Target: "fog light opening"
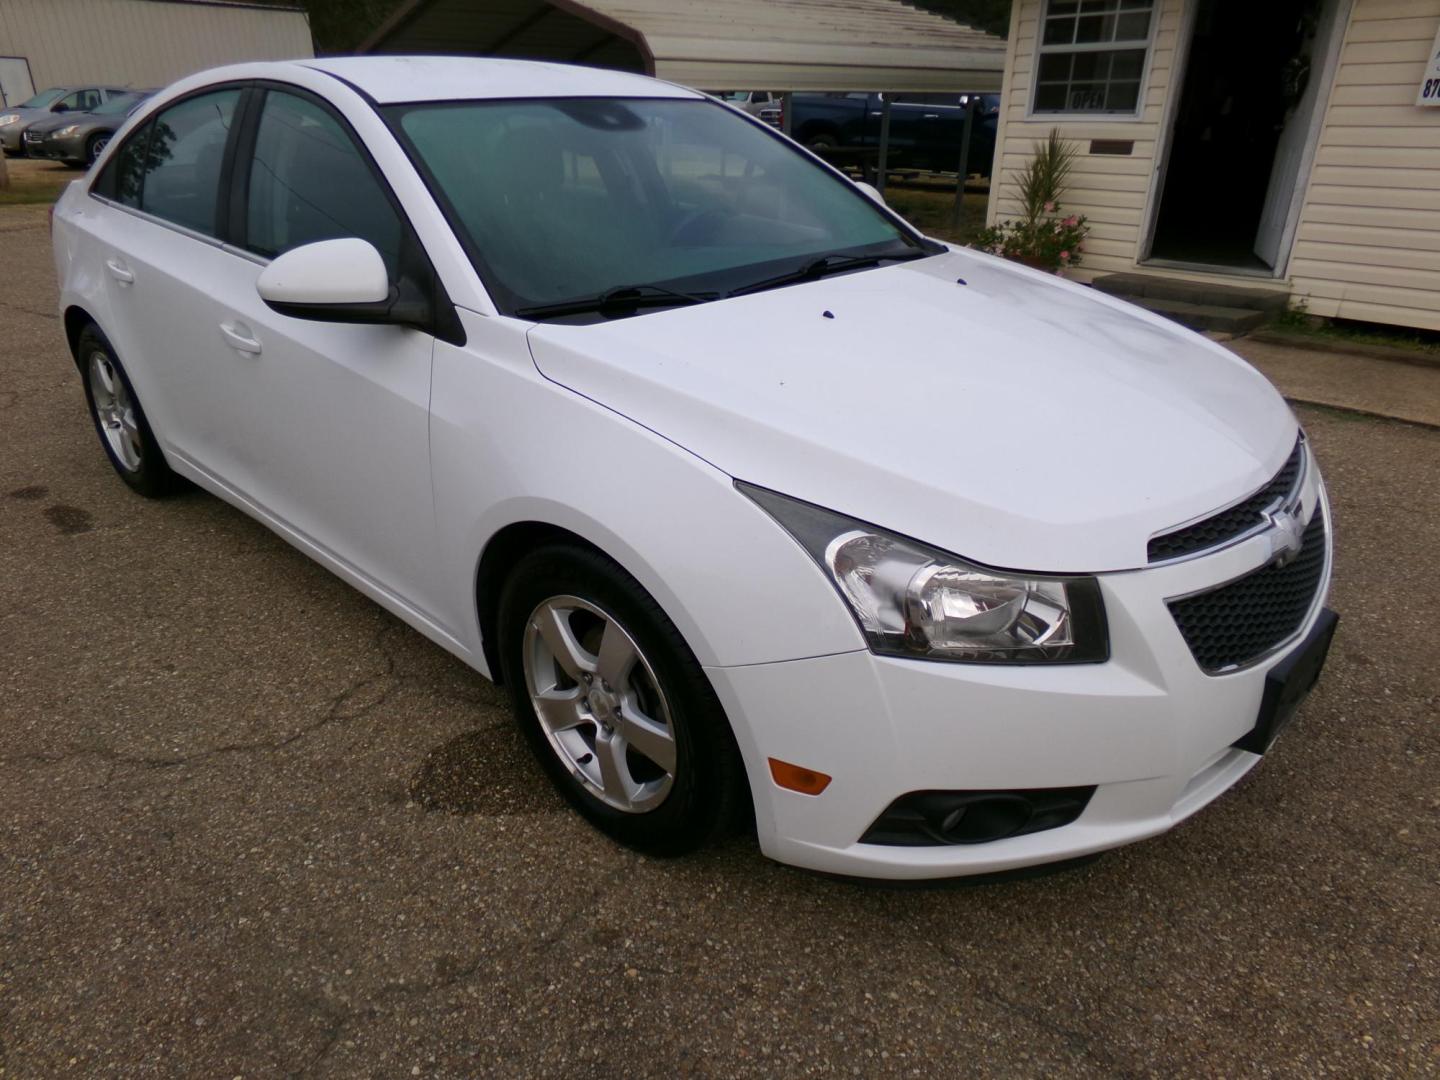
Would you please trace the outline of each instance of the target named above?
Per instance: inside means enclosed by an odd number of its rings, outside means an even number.
[[[909,793],[894,801],[861,838],[862,843],[898,846],[937,846],[987,843],[1059,827],[1078,819],[1096,789],[1092,787],[1006,791],[926,791]]]

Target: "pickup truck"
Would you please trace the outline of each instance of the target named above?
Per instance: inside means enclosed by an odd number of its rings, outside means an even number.
[[[814,152],[837,163],[852,162],[873,165],[878,151],[884,94],[855,92],[792,95],[791,136]],[[893,168],[923,168],[938,171],[955,171],[958,166],[967,104],[972,94],[896,94],[891,97],[890,140],[886,166]],[[968,170],[989,177],[994,155],[999,108],[999,95],[981,94],[972,130]],[[761,112],[761,117],[780,127],[784,116],[778,104]]]

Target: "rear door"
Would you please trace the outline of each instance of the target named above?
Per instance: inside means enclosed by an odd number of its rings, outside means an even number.
[[[104,327],[136,387],[143,406],[167,453],[223,475],[226,463],[212,452],[216,433],[226,430],[226,416],[213,396],[212,373],[220,352],[216,327],[223,314],[218,300],[245,261],[223,249],[224,162],[246,90],[240,85],[204,91],[169,105],[131,134],[109,160],[90,191],[104,202],[83,220],[95,238],[108,309]]]

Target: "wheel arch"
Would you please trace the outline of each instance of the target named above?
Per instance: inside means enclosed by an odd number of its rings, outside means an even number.
[[[807,144],[812,139],[823,136],[840,141],[840,133],[838,127],[833,121],[826,119],[812,119],[804,122],[794,131],[794,138],[803,144]]]
[[[98,324],[88,311],[79,305],[72,304],[66,308],[63,314],[63,322],[67,343],[74,363],[77,369],[83,372],[82,363],[79,353],[79,338],[85,327],[93,323]]]
[[[565,543],[597,554],[610,561],[631,576],[674,623],[676,615],[625,562],[603,547],[572,529],[542,519],[515,520],[497,530],[487,541],[477,563],[474,585],[474,596],[483,653],[491,681],[498,686],[504,685],[497,626],[502,585],[519,560],[540,545],[551,543]],[[737,794],[739,815],[731,824],[753,831],[755,827],[754,777],[750,761],[742,749],[735,718],[726,711],[717,690],[711,683],[709,690],[714,695],[741,767],[741,780]],[[682,640],[690,642],[678,622]],[[702,676],[708,684],[710,679],[707,671]]]
[[[478,560],[474,583],[474,596],[482,649],[492,681],[499,685],[504,683],[496,624],[498,619],[500,594],[504,581],[521,558],[536,547],[546,543],[568,543],[598,553],[624,567],[622,562],[596,544],[572,530],[542,520],[523,520],[507,524],[489,538]]]

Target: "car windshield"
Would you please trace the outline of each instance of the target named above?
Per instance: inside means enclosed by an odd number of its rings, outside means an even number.
[[[20,104],[18,108],[30,109],[43,108],[54,102],[66,92],[64,88],[52,88],[41,92]]]
[[[112,95],[108,101],[90,110],[91,114],[99,116],[123,115],[129,112],[132,107],[142,99],[142,95],[132,94]]]
[[[921,238],[903,229],[853,185],[798,152],[771,131],[706,100],[581,98],[395,105],[388,114],[417,159],[496,301],[508,312],[578,301],[640,286],[662,289],[709,299],[749,287],[778,287],[812,267],[818,273],[864,266],[860,260],[917,257],[931,250]]]

